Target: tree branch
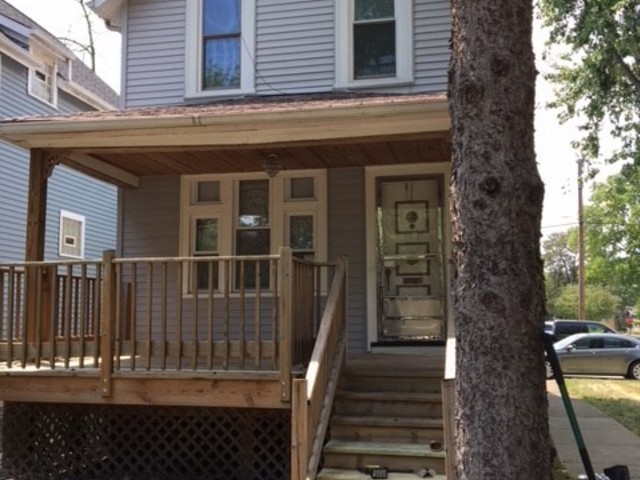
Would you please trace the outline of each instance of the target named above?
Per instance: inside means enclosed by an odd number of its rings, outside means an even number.
[[[637,91],[640,97],[640,78],[638,78],[630,67],[626,63],[619,53],[615,47],[611,46],[611,49],[615,63],[619,66],[622,71],[623,75],[630,81]]]

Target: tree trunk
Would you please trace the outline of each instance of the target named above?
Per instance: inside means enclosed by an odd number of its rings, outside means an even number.
[[[541,217],[544,188],[538,173],[534,154],[533,125],[536,74],[531,41],[532,5],[530,0],[453,0],[453,53],[449,78],[450,110],[452,121],[453,160],[452,197],[454,279],[453,304],[457,343],[456,430],[457,478],[462,479],[495,479],[542,480],[550,478],[550,465],[547,404],[542,341],[544,306],[543,271],[539,250]]]

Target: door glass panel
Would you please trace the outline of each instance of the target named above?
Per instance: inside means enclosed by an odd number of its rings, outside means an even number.
[[[437,178],[381,181],[378,185],[377,225],[378,275],[378,303],[379,337],[382,341],[401,340],[442,340],[444,336],[444,300],[443,255],[441,180]]]

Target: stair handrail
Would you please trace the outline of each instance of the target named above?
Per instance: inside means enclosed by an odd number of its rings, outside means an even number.
[[[305,377],[293,380],[292,399],[292,480],[305,480],[315,478],[320,458],[323,442],[326,432],[340,372],[343,362],[346,349],[346,321],[348,265],[346,258],[339,258],[328,295],[314,347]]]

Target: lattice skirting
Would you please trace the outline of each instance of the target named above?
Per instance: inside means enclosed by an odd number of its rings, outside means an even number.
[[[5,403],[3,429],[3,470],[18,479],[77,480],[218,480],[284,480],[290,478],[290,410],[172,407],[107,406],[21,403]]]

